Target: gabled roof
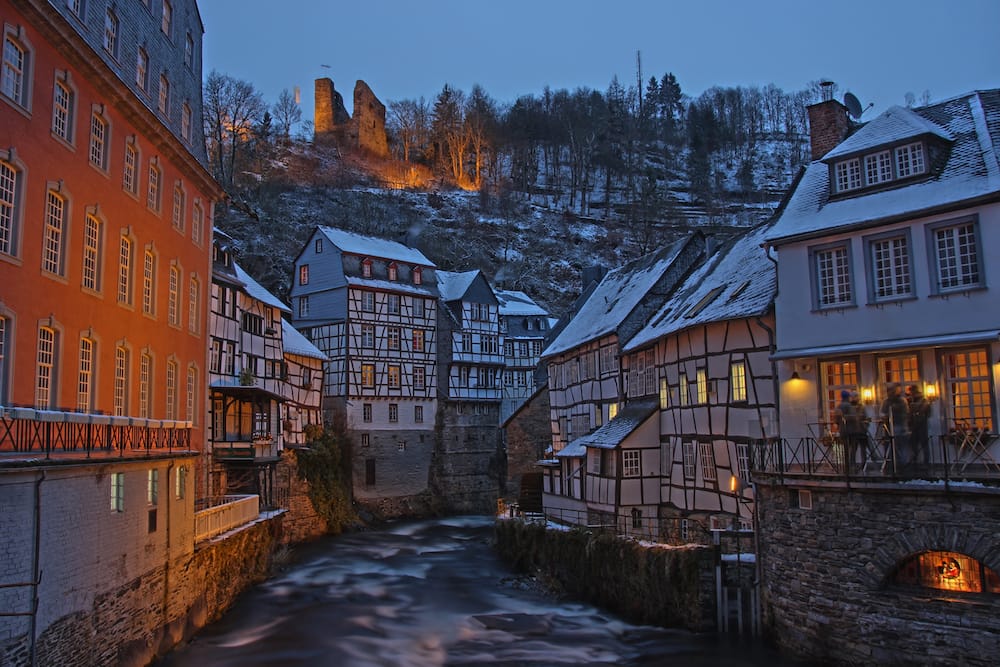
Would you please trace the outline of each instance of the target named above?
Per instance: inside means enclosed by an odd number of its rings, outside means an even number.
[[[916,138],[928,134],[934,135],[951,142],[954,138],[948,131],[910,109],[898,106],[893,106],[871,121],[823,156],[822,161],[827,162],[840,157],[867,150],[874,146],[887,145]]]
[[[461,300],[480,273],[479,269],[462,272],[451,272],[439,270],[435,272],[437,277],[439,294],[442,300],[447,302]]]
[[[615,417],[591,433],[574,440],[555,455],[559,457],[570,457],[574,458],[584,456],[586,448],[614,449],[618,446],[658,410],[658,405],[656,401],[638,401],[630,403]]]
[[[283,303],[253,279],[237,262],[233,263],[237,277],[244,285],[244,290],[249,296],[284,312],[291,313],[291,309]]]
[[[418,250],[393,241],[366,236],[327,226],[319,226],[318,229],[332,244],[343,252],[366,257],[374,257],[428,267],[436,266]]]
[[[594,289],[572,318],[541,355],[546,357],[561,353],[615,332],[633,310],[663,276],[680,253],[691,240],[691,236],[678,240],[671,244],[608,273]]]
[[[495,289],[494,291],[499,302],[499,312],[501,316],[537,316],[548,317],[548,313],[525,293],[520,291],[502,290]]]
[[[318,359],[325,361],[329,360],[328,356],[322,352],[317,348],[285,319],[282,319],[282,345],[283,353]]]
[[[776,272],[774,264],[761,246],[768,231],[767,226],[760,226],[728,242],[689,276],[650,320],[648,324],[624,345],[623,350],[627,352],[636,350],[660,338],[696,325],[761,315],[770,309],[776,292]]]
[[[897,125],[913,127],[918,123],[912,116],[923,118],[926,130],[935,125],[939,130],[936,135],[950,137],[952,142],[943,165],[925,178],[871,192],[860,191],[852,196],[830,198],[830,168],[825,162],[815,161],[808,166],[783,211],[767,236],[767,241],[774,244],[866,227],[882,221],[917,216],[980,199],[1000,197],[1000,164],[997,159],[1000,148],[1000,89],[975,92],[901,114],[893,108],[882,115],[888,117],[868,134],[865,146],[853,137],[845,141],[851,148],[851,152],[881,146],[884,139],[895,135]],[[830,153],[840,154],[841,144]]]

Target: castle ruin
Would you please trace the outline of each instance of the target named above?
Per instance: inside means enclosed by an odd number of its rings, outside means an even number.
[[[354,91],[354,117],[347,113],[341,94],[335,90],[334,82],[329,78],[315,79],[314,141],[334,144],[343,150],[355,150],[370,153],[379,157],[387,157],[389,153],[386,129],[386,108],[363,80],[357,80]]]

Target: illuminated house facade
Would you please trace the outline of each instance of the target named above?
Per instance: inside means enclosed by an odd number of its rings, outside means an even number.
[[[201,487],[198,453],[204,448],[208,292],[213,205],[222,193],[203,166],[199,123],[182,124],[184,106],[200,115],[200,62],[202,29],[194,1],[180,1],[164,35],[162,17],[137,3],[120,3],[120,14],[102,4],[8,0],[0,2],[3,48],[0,81],[0,364],[0,532],[11,551],[0,565],[0,609],[16,614],[31,611],[33,599],[42,602],[34,613],[0,618],[0,642],[23,642],[38,656],[49,646],[47,631],[56,621],[92,611],[96,598],[194,548],[194,500]],[[148,72],[177,72],[162,110],[133,88],[139,35],[148,35]]]
[[[285,381],[283,385],[282,422],[282,435],[285,447],[304,446],[307,441],[306,428],[311,425],[323,426],[322,411],[323,366],[327,357],[287,321],[282,319],[282,344]]]
[[[495,294],[499,304],[501,334],[504,338],[503,396],[501,406],[501,422],[506,421],[537,389],[536,373],[546,337],[551,332],[549,314],[522,291],[495,289]]]

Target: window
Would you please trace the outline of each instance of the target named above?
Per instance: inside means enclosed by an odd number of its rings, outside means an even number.
[[[91,412],[93,408],[93,379],[94,357],[94,341],[87,338],[81,338],[80,342],[77,399],[77,410],[81,412]]]
[[[689,405],[690,400],[689,385],[686,373],[681,373],[679,377],[679,402],[681,406],[685,406]]]
[[[0,160],[0,252],[10,255],[16,255],[18,248],[18,230],[20,210],[20,198],[21,172],[6,162]]]
[[[147,53],[144,49],[140,47],[137,52],[136,75],[136,83],[140,90],[144,91],[148,91],[149,58]]]
[[[400,350],[401,346],[401,339],[400,328],[396,327],[388,327],[386,331],[387,333],[387,346],[389,350]]]
[[[119,304],[131,305],[132,301],[132,242],[128,237],[120,236],[117,296],[117,300]]]
[[[190,143],[191,139],[191,132],[192,112],[190,107],[187,102],[182,104],[181,113],[181,136],[184,141]]]
[[[82,16],[84,6],[84,0],[67,0],[67,6],[73,14],[78,17]]]
[[[82,281],[82,287],[96,292],[101,290],[100,270],[102,263],[102,239],[103,223],[92,215],[87,215],[85,219],[83,246]]]
[[[977,229],[975,220],[932,228],[932,245],[935,256],[938,289],[942,291],[957,290],[979,286],[982,280],[980,270],[981,262]]]
[[[172,223],[173,227],[184,234],[185,219],[186,197],[182,185],[178,182],[173,191]]]
[[[696,370],[696,402],[699,404],[704,404],[708,402],[708,388],[707,373],[706,369],[702,368]]]
[[[387,309],[389,314],[399,315],[400,311],[400,296],[395,294],[389,294],[387,298]]]
[[[90,163],[94,166],[102,170],[107,170],[107,148],[110,140],[109,133],[109,124],[99,113],[93,113],[91,120],[91,129],[90,136],[89,157]]]
[[[202,206],[197,200],[192,207],[192,240],[196,245],[200,246],[203,241],[204,215]]]
[[[375,369],[374,364],[362,364],[361,369],[361,385],[365,388],[374,388],[375,384]]]
[[[181,466],[177,468],[175,478],[175,498],[178,500],[184,499],[186,495],[186,491],[188,472],[187,466]]]
[[[161,173],[154,159],[150,161],[148,173],[147,207],[155,212],[160,212],[160,181]]]
[[[460,351],[468,353],[472,352],[473,341],[471,332],[464,332],[461,334],[460,345]]]
[[[242,315],[242,330],[253,335],[259,336],[263,335],[264,327],[264,320],[261,316],[248,312],[244,312]]]
[[[840,395],[842,391],[854,391],[858,389],[858,369],[856,360],[837,360],[822,362],[821,369],[823,386],[824,416],[825,421],[834,421],[837,407],[840,402]]]
[[[128,350],[121,346],[117,346],[115,352],[114,380],[113,393],[113,415],[122,416],[127,414],[129,355]]]
[[[372,278],[372,263],[370,259],[364,259],[361,264],[362,273],[362,277],[367,278]]]
[[[623,450],[622,454],[623,472],[623,477],[640,477],[640,456],[641,452],[637,450]]]
[[[169,38],[171,37],[172,21],[172,16],[173,14],[170,0],[163,0],[161,28],[163,33]]]
[[[4,36],[2,70],[0,74],[0,93],[20,107],[26,110],[30,108],[31,76],[32,54],[25,41],[20,35],[21,30],[17,28],[8,28]]]
[[[188,319],[188,328],[190,333],[195,334],[199,333],[200,329],[200,280],[195,276],[191,276],[189,283],[189,297],[188,304],[189,308]]]
[[[372,404],[368,403],[364,403],[362,406],[362,415],[364,423],[372,423]]]
[[[923,145],[920,143],[912,143],[895,149],[897,169],[897,177],[901,178],[924,173],[925,167]]]
[[[170,84],[168,79],[165,75],[161,75],[159,79],[159,87],[158,108],[161,114],[169,115],[170,93]]]
[[[713,443],[709,442],[700,442],[699,446],[702,469],[703,479],[707,481],[715,481],[717,478]]]
[[[180,269],[176,266],[171,266],[168,275],[168,322],[171,326],[180,327],[181,325],[179,309],[180,311],[179,295],[181,275]]]
[[[143,314],[153,316],[155,313],[155,266],[156,262],[154,253],[148,249],[144,254],[142,292],[142,310]]]
[[[613,419],[617,416],[618,412],[618,403],[612,403],[608,405],[608,419],[609,421]]]
[[[42,256],[42,269],[47,273],[59,276],[64,276],[64,236],[66,217],[66,200],[54,191],[48,190],[46,196],[46,207]]]
[[[299,297],[298,302],[298,314],[300,318],[304,318],[309,316],[310,312],[309,295]]]
[[[683,472],[685,479],[694,479],[696,474],[696,464],[697,442],[693,441],[683,442],[682,452],[683,462]]]
[[[307,285],[309,282],[309,264],[304,264],[299,267],[299,285]]]
[[[751,481],[750,460],[750,447],[749,443],[737,443],[736,446],[738,469],[739,479],[745,482]]]
[[[370,434],[364,432],[361,436],[361,446],[366,448],[370,446]]]
[[[839,246],[830,248],[817,250],[813,253],[817,302],[819,308],[839,307],[851,303],[852,299],[848,252],[847,246]]]
[[[52,129],[53,134],[71,144],[74,139],[75,93],[66,82],[57,80],[54,86]]]
[[[55,370],[56,366],[57,336],[55,329],[48,327],[40,327],[38,336],[35,393],[35,408],[44,410],[51,409],[55,406],[56,386],[56,379]]]
[[[124,511],[124,473],[119,472],[110,474],[111,486],[111,511],[120,513]]]
[[[424,415],[423,406],[417,404],[414,408],[414,423],[423,423],[424,419]]]
[[[861,172],[861,165],[859,157],[835,163],[835,179],[837,192],[844,192],[862,187]]]
[[[193,68],[194,54],[194,40],[191,34],[187,33],[185,38],[184,51],[184,63],[189,69]]]
[[[165,393],[166,400],[165,411],[166,420],[176,420],[178,416],[177,410],[178,372],[178,365],[176,361],[172,359],[167,362],[166,372]]]
[[[371,324],[361,324],[361,346],[364,348],[374,348],[375,344],[375,327]]]
[[[1000,593],[1000,576],[993,570],[974,558],[959,552],[939,551],[927,551],[912,556],[903,562],[895,571],[893,583],[908,586],[916,586],[947,591],[970,593]]]
[[[186,402],[184,419],[193,424],[197,422],[195,409],[197,396],[198,376],[198,369],[194,366],[190,366],[187,371]]]
[[[413,329],[412,334],[412,338],[413,352],[424,352],[425,348],[425,331],[421,329]]]
[[[369,487],[376,485],[376,460],[372,458],[365,459],[365,485]]]
[[[423,318],[425,315],[425,307],[424,300],[420,298],[414,298],[413,301],[413,316],[419,318]]]
[[[730,366],[730,386],[731,400],[734,402],[747,402],[746,361],[733,361]]]
[[[414,267],[411,274],[412,276],[412,281],[414,285],[422,285],[422,271],[421,267]]]
[[[314,252],[318,254],[323,253],[323,243],[322,239],[316,238],[314,244]]]
[[[388,406],[388,421],[392,423],[398,422],[398,404],[390,403]]]
[[[366,291],[361,293],[362,309],[363,312],[374,312],[375,308],[374,303],[375,303],[374,294],[375,293]]]
[[[865,156],[865,175],[867,185],[875,185],[892,179],[892,165],[890,152],[888,150]]]
[[[396,281],[398,278],[398,267],[396,263],[390,263],[388,266],[388,279],[391,281]]]
[[[224,373],[231,376],[236,374],[236,344],[232,341],[226,341],[224,357],[225,361],[224,366]]]
[[[104,32],[103,37],[103,44],[106,51],[114,57],[117,58],[119,27],[119,20],[113,11],[108,9],[105,16]]]
[[[988,431],[994,431],[995,423],[993,416],[990,383],[991,374],[986,349],[980,349],[952,352],[945,355],[946,386],[951,416],[954,421],[959,422]]]
[[[424,391],[426,388],[426,369],[422,366],[414,366],[412,371],[413,375],[413,380],[414,390],[419,391]]]
[[[217,373],[221,372],[222,364],[223,351],[222,348],[222,341],[213,337],[211,341],[210,362],[210,372]]]
[[[125,191],[135,196],[138,196],[138,172],[137,174],[139,156],[137,147],[132,142],[127,142],[125,146],[124,168],[123,179],[123,187]]]
[[[912,294],[911,276],[908,246],[908,238],[904,235],[894,237],[874,239],[869,242],[873,295],[876,300],[890,299],[908,296]]]
[[[141,353],[140,358],[139,381],[139,416],[143,418],[147,418],[151,417],[150,402],[151,404],[150,393],[151,388],[152,358],[148,353]]]
[[[147,503],[150,505],[155,505],[158,503],[159,471],[158,469],[149,469],[147,472]]]
[[[400,367],[397,365],[389,365],[387,369],[387,385],[389,389],[399,389],[401,385],[401,380]]]

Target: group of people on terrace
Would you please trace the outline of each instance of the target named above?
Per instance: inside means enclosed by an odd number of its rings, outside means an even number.
[[[904,393],[902,384],[889,382],[886,386],[886,398],[881,402],[874,441],[869,434],[870,420],[857,392],[845,390],[841,392],[841,400],[836,411],[836,426],[844,451],[845,470],[850,471],[877,456],[894,461],[897,468],[930,463],[929,431],[928,427],[931,405],[918,385],[909,385]],[[882,451],[876,451],[876,443],[885,446]]]

